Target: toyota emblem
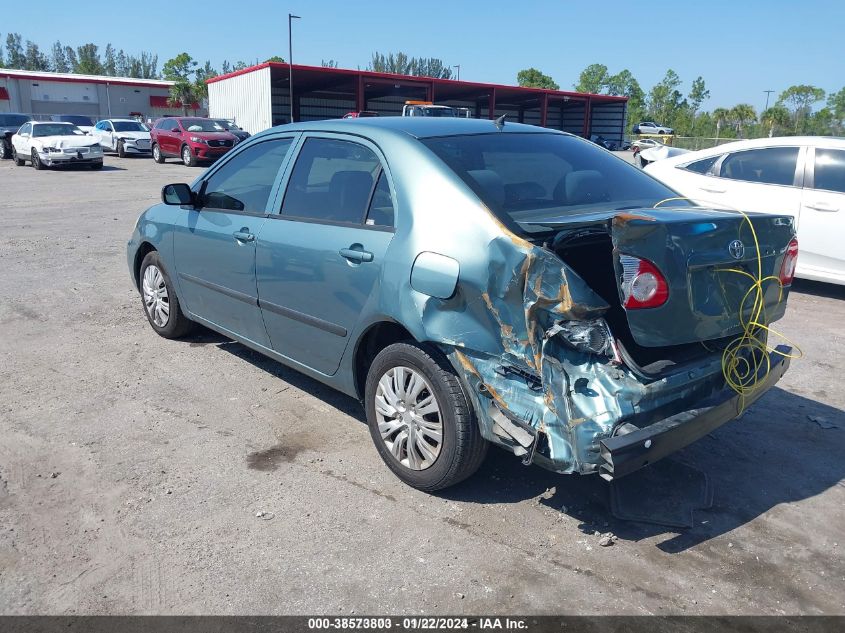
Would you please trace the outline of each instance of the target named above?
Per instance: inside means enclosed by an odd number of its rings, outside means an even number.
[[[733,240],[728,246],[728,250],[733,258],[739,260],[743,258],[745,252],[745,248],[743,243],[739,240]]]

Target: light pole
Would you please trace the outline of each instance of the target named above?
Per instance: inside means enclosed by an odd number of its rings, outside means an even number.
[[[293,83],[292,80],[292,19],[300,19],[300,17],[289,13],[288,15],[289,37],[289,57],[288,61],[289,69],[289,97],[290,119],[291,123],[295,122],[294,117]]]
[[[454,65],[453,68],[457,69],[457,73],[456,80],[459,81],[460,79],[460,65]]]
[[[765,90],[766,96],[767,94],[766,100],[766,104],[764,109],[764,113],[768,108],[770,94],[774,92],[773,90]]]

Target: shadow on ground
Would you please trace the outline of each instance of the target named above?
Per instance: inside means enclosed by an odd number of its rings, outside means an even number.
[[[695,511],[693,528],[683,529],[617,519],[611,512],[609,484],[596,476],[559,475],[534,466],[524,467],[519,459],[501,450],[491,449],[479,472],[468,480],[438,494],[444,498],[470,503],[511,504],[540,496],[540,503],[578,519],[580,529],[586,533],[611,531],[623,540],[636,541],[662,535],[668,537],[657,546],[667,553],[680,552],[746,524],[779,504],[795,502],[815,496],[842,482],[845,477],[845,412],[775,387],[748,410],[741,419],[727,424],[670,458],[705,473],[713,487],[713,503],[710,509]],[[191,345],[214,345],[247,361],[289,384],[315,396],[349,416],[366,423],[362,408],[357,401],[241,345],[204,330],[189,341]],[[653,494],[661,496],[661,486],[667,490],[676,483],[668,475],[662,483],[653,486]]]
[[[838,299],[845,299],[845,286],[841,285],[801,279],[794,279],[791,292],[827,298]]]

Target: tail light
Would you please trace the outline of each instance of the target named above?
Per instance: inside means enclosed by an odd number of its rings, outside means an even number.
[[[798,242],[796,238],[793,238],[788,245],[783,259],[779,275],[779,280],[783,286],[787,286],[792,283],[795,275],[795,271],[797,263],[798,251]]]
[[[622,286],[623,300],[623,307],[627,309],[651,308],[663,305],[668,300],[669,288],[666,279],[653,263],[647,260],[625,255],[620,255],[620,260],[623,270]]]

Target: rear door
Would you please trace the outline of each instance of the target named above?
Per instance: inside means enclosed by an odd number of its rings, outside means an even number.
[[[807,181],[802,193],[801,209],[798,221],[799,253],[797,270],[799,275],[831,281],[845,282],[845,247],[842,242],[845,237],[845,149],[815,147],[808,149],[808,160]]]
[[[269,201],[274,198],[282,168],[295,137],[290,135],[265,140],[242,149],[208,173],[195,187],[202,203],[199,209],[185,207],[184,222],[175,230],[174,249],[181,298],[190,312],[233,334],[269,348],[269,341],[259,310],[255,274],[255,238],[266,221]]]
[[[256,256],[258,291],[263,316],[274,350],[292,360],[327,375],[335,373],[357,322],[369,299],[376,294],[385,253],[393,235],[394,200],[385,161],[377,147],[361,138],[342,135],[307,134],[303,139],[295,162],[289,174],[279,213],[270,216],[259,237]]]

